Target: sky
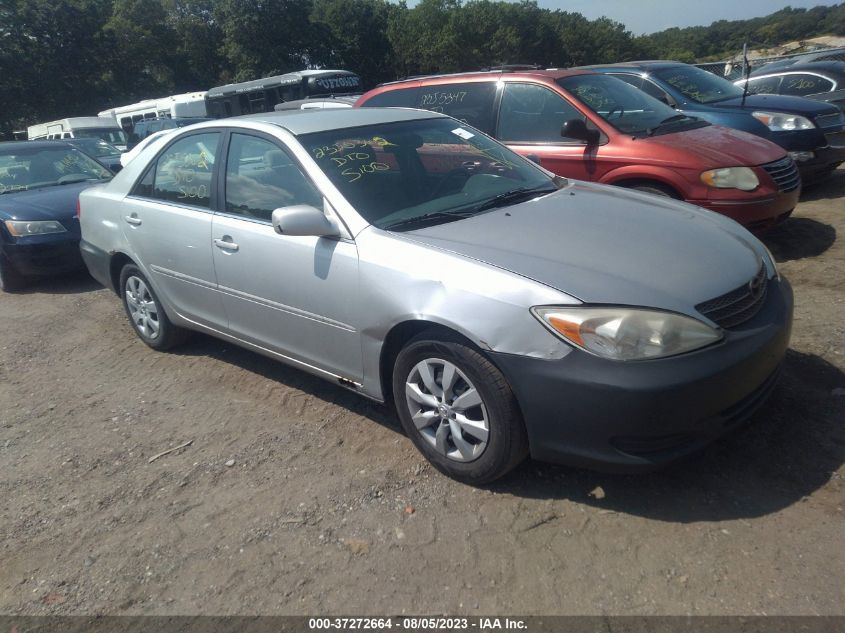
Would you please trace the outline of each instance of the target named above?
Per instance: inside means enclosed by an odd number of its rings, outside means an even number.
[[[809,8],[814,6],[838,4],[839,0],[637,0],[537,0],[542,8],[557,9],[580,13],[590,19],[606,16],[623,24],[635,34],[643,34],[663,30],[667,28],[706,25],[721,19],[733,20],[764,16],[788,6],[795,8]]]

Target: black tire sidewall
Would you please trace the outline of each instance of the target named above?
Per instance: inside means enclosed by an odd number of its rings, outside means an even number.
[[[25,279],[13,266],[4,253],[0,252],[0,289],[6,292],[10,292],[21,289],[25,286]]]
[[[478,352],[463,343],[429,338],[417,339],[409,343],[398,355],[393,369],[393,396],[395,408],[404,430],[417,448],[438,470],[455,479],[473,485],[480,485],[501,477],[514,467],[525,456],[524,428],[512,393],[498,370]],[[406,403],[405,382],[413,367],[424,358],[439,358],[453,363],[468,377],[480,394],[488,416],[489,434],[487,447],[479,458],[470,462],[456,462],[436,452],[415,427]]]

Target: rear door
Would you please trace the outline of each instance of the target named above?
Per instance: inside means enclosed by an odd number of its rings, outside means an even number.
[[[216,290],[211,241],[212,211],[216,196],[214,168],[223,132],[205,130],[180,137],[165,148],[125,199],[120,219],[127,240],[145,268],[156,291],[184,317],[216,329],[225,329],[227,324],[222,302]]]
[[[229,141],[225,169],[221,169],[222,201],[213,221],[212,238],[216,275],[233,335],[308,365],[359,382],[362,371],[361,341],[358,329],[358,255],[355,243],[350,239],[278,235],[271,224],[272,211],[279,207],[302,204],[324,209],[322,196],[290,153],[276,139],[256,133],[232,132]]]

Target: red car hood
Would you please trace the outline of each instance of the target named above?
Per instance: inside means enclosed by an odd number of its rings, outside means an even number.
[[[646,138],[641,141],[662,146],[670,150],[669,154],[679,153],[687,156],[694,155],[705,169],[710,168],[730,166],[747,166],[762,165],[782,158],[787,154],[783,148],[763,138],[735,129],[714,125]],[[726,158],[731,161],[726,164]]]

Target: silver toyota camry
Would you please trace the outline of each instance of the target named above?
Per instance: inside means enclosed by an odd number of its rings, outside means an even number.
[[[153,142],[109,183],[80,194],[81,250],[91,274],[117,293],[139,338],[153,349],[165,350],[183,341],[188,330],[206,332],[330,380],[371,399],[392,403],[409,438],[433,465],[456,479],[479,485],[505,474],[526,457],[617,471],[651,468],[684,456],[745,421],[772,390],[789,341],[793,294],[763,244],[739,225],[724,217],[666,198],[558,178],[466,124],[432,112],[375,108],[279,113],[199,124]]]

